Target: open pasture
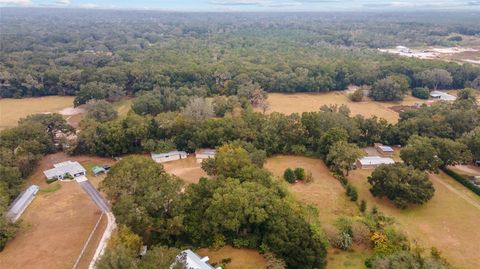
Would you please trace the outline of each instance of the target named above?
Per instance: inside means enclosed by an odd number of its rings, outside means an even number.
[[[290,94],[284,93],[268,93],[268,101],[270,106],[266,113],[278,112],[286,114],[319,111],[320,107],[324,105],[340,105],[345,104],[350,108],[352,116],[357,115],[362,115],[366,117],[370,117],[375,116],[386,119],[389,123],[396,123],[399,118],[399,114],[391,108],[393,107],[404,106],[411,106],[425,101],[411,96],[406,96],[404,100],[400,102],[377,102],[370,100],[367,98],[361,102],[353,102],[348,99],[346,92],[338,92],[318,93],[294,93]]]
[[[192,154],[185,159],[168,162],[162,164],[166,172],[176,175],[187,183],[197,183],[201,177],[208,177],[205,171],[202,170],[201,165],[197,163],[194,154]]]
[[[386,198],[380,199],[373,197],[369,191],[369,186],[367,178],[373,170],[355,170],[350,173],[349,181],[358,188],[359,199],[366,199],[369,209],[375,204],[383,212],[390,216],[393,216],[400,227],[407,235],[421,246],[426,248],[437,247],[454,266],[473,269],[480,267],[480,255],[478,255],[478,242],[480,242],[480,234],[477,230],[480,213],[480,197],[474,195],[444,173],[429,175],[435,188],[435,195],[430,201],[423,205],[403,210],[395,208]]]
[[[217,250],[208,249],[208,248],[199,249],[197,253],[202,256],[207,256],[210,258],[209,262],[214,263],[218,265],[224,259],[232,259],[227,265],[227,269],[263,269],[267,268],[266,262],[262,255],[259,254],[258,251],[250,249],[238,248],[234,248],[230,246],[225,246]]]
[[[0,99],[0,130],[11,127],[16,126],[19,119],[23,118],[31,114],[44,113],[52,113],[61,111],[63,109],[73,106],[74,97],[68,96],[48,96],[46,97],[40,97],[17,99]]]
[[[293,169],[299,167],[311,172],[313,177],[313,182],[309,183],[298,182],[294,184],[290,185],[290,189],[299,201],[309,204],[315,205],[319,210],[319,218],[321,223],[332,223],[335,219],[341,215],[351,215],[357,211],[356,207],[348,199],[340,182],[330,174],[330,172],[322,160],[318,159],[298,156],[289,156],[280,155],[269,158],[264,167],[282,180],[283,180],[283,174],[285,169],[289,167]]]

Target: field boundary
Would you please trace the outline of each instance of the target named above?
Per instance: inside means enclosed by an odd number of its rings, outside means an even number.
[[[105,213],[102,212],[102,213],[98,219],[97,222],[88,237],[82,249],[73,266],[72,265],[72,269],[76,269],[87,248],[89,244],[103,217]]]

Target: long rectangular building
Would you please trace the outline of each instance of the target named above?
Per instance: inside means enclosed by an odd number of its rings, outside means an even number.
[[[16,198],[11,205],[7,213],[7,218],[12,222],[16,222],[33,200],[35,196],[39,189],[40,188],[36,185],[31,185]]]

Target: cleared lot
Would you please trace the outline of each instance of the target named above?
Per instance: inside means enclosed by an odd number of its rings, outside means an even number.
[[[256,250],[246,249],[242,249],[234,248],[230,246],[226,246],[216,250],[212,250],[207,248],[201,249],[196,252],[202,256],[207,256],[210,258],[210,262],[218,264],[222,259],[226,259],[230,258],[231,260],[227,265],[227,269],[266,269],[266,264],[264,258]]]
[[[406,96],[404,101],[400,102],[378,102],[367,100],[360,102],[353,102],[349,100],[345,92],[330,92],[326,93],[294,93],[290,94],[280,93],[268,93],[268,100],[270,107],[267,111],[267,113],[278,112],[286,114],[319,111],[319,108],[323,105],[340,105],[345,104],[351,109],[351,115],[362,115],[366,117],[376,116],[382,118],[383,118],[392,123],[396,123],[399,118],[399,114],[391,108],[401,106],[410,106],[425,101],[410,96]]]
[[[42,113],[47,113],[58,112],[65,108],[73,106],[74,97],[52,96],[46,97],[27,98],[19,99],[0,99],[0,130],[3,129],[16,126],[19,119],[23,118],[31,114]]]
[[[359,199],[365,199],[370,207],[376,205],[385,213],[395,218],[399,226],[407,233],[410,238],[414,238],[419,245],[425,247],[437,247],[450,262],[461,268],[480,268],[480,258],[478,246],[480,235],[478,228],[480,217],[480,197],[474,195],[444,173],[429,175],[435,187],[435,196],[424,205],[405,210],[396,209],[387,199],[376,199],[370,193],[367,178],[372,171],[366,170],[355,170],[349,176],[350,182],[359,188]]]
[[[209,177],[201,168],[201,164],[197,164],[194,154],[191,154],[185,159],[168,162],[162,164],[166,172],[173,174],[181,178],[187,183],[197,183],[201,177]]]

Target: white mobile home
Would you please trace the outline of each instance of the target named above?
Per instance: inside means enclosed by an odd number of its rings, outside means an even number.
[[[184,151],[169,151],[171,152],[161,153],[151,153],[151,156],[154,161],[158,163],[163,163],[171,161],[183,159],[187,158],[188,154]]]
[[[393,156],[394,154],[394,149],[392,147],[383,145],[384,144],[378,143],[374,143],[374,146],[377,152],[381,154],[383,156]]]
[[[457,97],[442,91],[435,90],[430,93],[430,97],[433,99],[435,99],[443,101],[454,101],[458,98]]]
[[[54,164],[54,168],[47,170],[43,172],[47,179],[55,179],[62,180],[69,175],[74,178],[86,175],[86,171],[84,167],[77,162],[69,161],[65,161],[67,162],[57,163],[59,164]]]
[[[38,192],[39,188],[37,185],[31,185],[31,186],[21,193],[13,202],[9,208],[9,209],[6,216],[12,222],[16,222],[25,210],[28,207],[35,197],[36,193]]]
[[[385,157],[375,156],[367,156],[357,160],[357,167],[361,169],[374,169],[379,166],[383,164],[392,164],[396,162],[393,159]]]
[[[195,153],[196,159],[197,159],[197,163],[201,163],[204,160],[209,158],[213,158],[216,154],[217,151],[215,149],[211,149],[205,148],[207,149],[197,149]]]

